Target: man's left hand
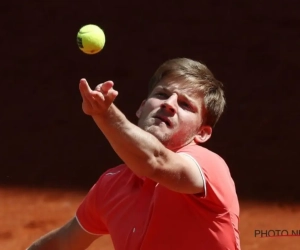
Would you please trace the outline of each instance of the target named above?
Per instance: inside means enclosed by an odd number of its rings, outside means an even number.
[[[112,81],[107,81],[103,83],[96,86],[95,90],[92,90],[89,85],[86,79],[81,79],[79,85],[80,92],[83,100],[82,105],[83,112],[88,115],[93,116],[103,115],[106,113],[118,94],[118,92],[112,88],[114,84]]]

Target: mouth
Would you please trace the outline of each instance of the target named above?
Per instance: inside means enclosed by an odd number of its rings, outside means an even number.
[[[158,119],[165,123],[167,126],[167,127],[171,127],[172,125],[172,124],[168,118],[163,116],[154,116],[154,118]]]

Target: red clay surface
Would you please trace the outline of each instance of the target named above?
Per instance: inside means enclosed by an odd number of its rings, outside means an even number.
[[[74,214],[78,205],[84,196],[85,192],[58,190],[46,190],[42,189],[38,190],[15,188],[0,188],[0,250],[24,250],[32,241],[51,230],[67,222]],[[241,232],[241,245],[243,250],[296,250],[300,250],[300,236],[282,237],[266,237],[254,236],[255,230],[280,230],[287,230],[289,234],[294,230],[300,233],[300,206],[296,205],[273,203],[262,203],[245,201],[241,201],[240,234]],[[96,240],[88,249],[91,250],[100,250]],[[268,232],[272,236],[272,231]]]

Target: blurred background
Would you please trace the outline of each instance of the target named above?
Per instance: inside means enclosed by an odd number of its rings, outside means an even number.
[[[1,150],[0,159],[0,184],[3,188],[0,198],[5,200],[5,194],[9,193],[11,198],[24,190],[48,189],[79,190],[84,195],[105,170],[121,162],[90,117],[84,115],[81,109],[81,99],[78,87],[79,79],[85,77],[93,87],[106,80],[113,80],[119,93],[116,104],[132,122],[136,122],[135,111],[147,93],[148,81],[158,66],[166,60],[177,57],[186,57],[204,62],[224,84],[227,98],[227,107],[225,113],[215,128],[212,139],[205,146],[221,155],[228,162],[242,205],[251,202],[277,204],[288,215],[295,213],[299,216],[298,209],[292,211],[287,209],[300,201],[299,174],[299,127],[300,107],[299,103],[300,41],[300,3],[294,0],[284,1],[191,0],[181,1],[122,2],[106,1],[37,1],[29,0],[18,3],[6,2],[1,4],[1,79],[0,106],[1,112],[0,127]],[[96,55],[86,55],[77,48],[76,35],[80,27],[90,23],[99,25],[106,33],[106,43],[103,51]],[[252,243],[246,244],[246,236],[241,236],[245,243],[245,249],[259,249],[259,244],[251,231]],[[13,233],[0,229],[0,241],[15,241]],[[18,204],[13,201],[0,205],[0,216],[6,217],[9,204]],[[75,211],[77,203],[69,211]]]

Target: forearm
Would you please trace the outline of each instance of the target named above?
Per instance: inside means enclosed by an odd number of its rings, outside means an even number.
[[[112,104],[105,116],[94,116],[93,118],[98,127],[103,133],[117,154],[127,165],[132,171],[141,176],[151,176],[160,160],[163,159],[165,148],[154,136],[138,127],[129,121],[125,116],[115,105]]]
[[[25,250],[51,250],[55,249],[58,250],[63,249],[67,249],[63,247],[61,242],[60,239],[57,234],[57,230],[54,230],[43,236],[37,240],[30,246]]]

